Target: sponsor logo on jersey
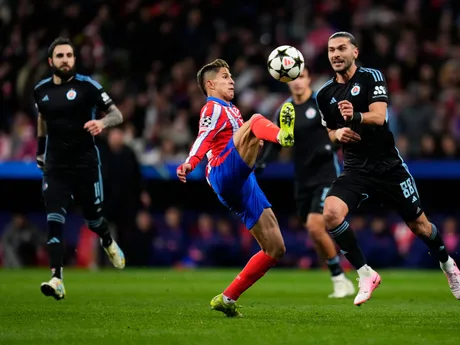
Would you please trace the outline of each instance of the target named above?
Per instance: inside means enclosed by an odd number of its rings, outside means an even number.
[[[374,95],[386,95],[386,90],[385,86],[375,86],[374,93]]]

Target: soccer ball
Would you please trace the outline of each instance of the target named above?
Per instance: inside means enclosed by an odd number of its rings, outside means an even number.
[[[304,68],[304,60],[303,56],[299,50],[294,47],[286,45],[278,47],[271,52],[268,58],[267,65],[268,70],[271,76],[277,80],[283,82],[289,82],[294,80],[299,77]]]

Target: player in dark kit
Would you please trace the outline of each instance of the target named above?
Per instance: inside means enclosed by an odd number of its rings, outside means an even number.
[[[325,199],[330,186],[337,177],[340,171],[334,147],[331,143],[328,135],[321,123],[321,119],[316,104],[316,95],[310,87],[311,79],[311,71],[307,65],[298,78],[288,84],[292,96],[285,101],[293,104],[297,118],[295,124],[294,131],[296,139],[293,149],[293,159],[295,174],[295,190],[294,194],[297,212],[309,233],[320,258],[325,258],[332,276],[333,288],[333,293],[328,296],[331,298],[341,298],[355,294],[354,285],[343,273],[335,244],[326,230],[322,213]],[[262,168],[270,161],[275,159],[282,146],[267,142],[264,146],[258,166]],[[273,121],[279,125],[279,112],[280,108],[275,114]]]
[[[101,133],[103,129],[120,124],[123,120],[122,115],[109,96],[98,83],[89,77],[76,74],[74,47],[68,39],[58,38],[50,46],[48,52],[48,61],[53,73],[52,77],[40,81],[34,89],[34,97],[38,113],[37,130],[38,134],[37,166],[44,170],[43,183],[43,193],[46,206],[48,230],[48,251],[52,276],[51,281],[40,284],[42,293],[59,300],[65,297],[62,271],[63,265],[63,229],[70,200],[74,198],[82,207],[84,217],[89,228],[101,237],[101,244],[115,268],[122,269],[125,265],[124,254],[110,235],[107,222],[102,216],[103,199],[104,195],[101,177],[99,152],[92,137]],[[96,110],[101,110],[107,114],[102,120],[96,120]]]
[[[317,95],[317,102],[321,113],[323,125],[327,128],[331,142],[342,143],[344,152],[344,171],[332,185],[326,198],[323,213],[327,229],[351,264],[357,269],[359,276],[359,291],[354,301],[354,305],[360,305],[370,299],[372,292],[382,282],[379,274],[366,264],[366,260],[359,246],[355,235],[345,218],[348,213],[358,207],[360,203],[373,194],[396,209],[413,233],[421,238],[439,260],[441,268],[447,277],[451,291],[456,298],[460,300],[460,272],[454,261],[448,254],[440,234],[434,224],[430,223],[424,212],[414,180],[396,148],[393,135],[389,129],[387,113],[388,91],[381,71],[357,66],[355,62],[359,53],[355,39],[349,32],[337,32],[328,39],[328,54],[331,65],[337,75],[323,85]]]

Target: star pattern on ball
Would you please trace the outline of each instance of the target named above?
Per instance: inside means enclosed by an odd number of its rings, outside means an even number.
[[[298,67],[300,69],[303,63],[303,62],[300,56],[298,56],[294,58],[295,63],[294,66],[294,67]]]
[[[284,57],[291,57],[286,52],[288,48],[284,49],[280,49],[279,48],[278,53],[276,58],[279,58],[282,62]],[[280,70],[278,70],[278,72],[280,75],[280,79],[284,77],[286,77],[290,78],[290,75],[289,77],[288,73],[290,69],[285,69],[282,63],[281,66]]]

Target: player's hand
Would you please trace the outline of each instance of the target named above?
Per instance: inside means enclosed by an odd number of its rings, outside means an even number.
[[[43,170],[45,161],[44,160],[44,154],[40,154],[42,155],[36,155],[36,159],[37,167],[41,170]]]
[[[360,135],[354,131],[347,127],[345,127],[337,130],[336,129],[335,135],[338,141],[342,143],[355,143],[360,141],[361,139]]]
[[[177,168],[176,172],[178,177],[181,182],[186,183],[186,175],[192,171],[192,167],[191,164],[187,163],[183,163]]]
[[[342,116],[346,122],[351,121],[353,117],[353,113],[354,111],[352,103],[347,100],[343,100],[339,102],[338,103],[338,107]]]
[[[100,134],[104,128],[104,125],[102,121],[100,120],[92,120],[85,123],[84,127],[91,135],[95,136]]]

